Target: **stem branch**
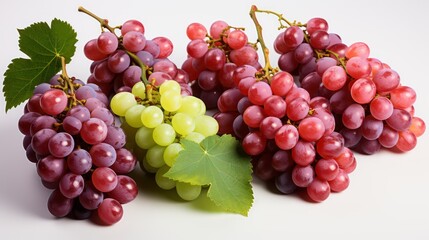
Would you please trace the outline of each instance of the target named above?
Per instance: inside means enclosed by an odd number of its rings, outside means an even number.
[[[100,24],[102,28],[106,28],[107,29],[111,32],[114,33],[115,28],[111,27],[108,23],[108,21],[107,19],[103,19],[99,17],[93,13],[81,6],[79,6],[78,11],[81,12],[82,12],[92,17],[97,20]]]

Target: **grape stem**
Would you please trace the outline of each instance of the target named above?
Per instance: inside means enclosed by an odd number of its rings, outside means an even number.
[[[80,101],[76,98],[75,93],[75,88],[74,84],[68,74],[66,68],[66,62],[65,58],[61,56],[61,60],[62,70],[60,77],[62,83],[64,88],[63,90],[71,99],[71,101],[69,101],[69,108],[70,108],[78,104]]]
[[[257,6],[253,5],[252,4],[249,14],[255,25],[257,32],[257,37],[258,35],[257,41],[261,46],[264,56],[265,65],[263,69],[263,75],[261,76],[257,76],[263,79],[267,79],[268,83],[270,82],[270,78],[276,71],[277,73],[277,69],[275,69],[271,66],[269,56],[269,50],[264,41],[262,33],[262,27],[256,17],[256,12],[258,12]]]
[[[93,13],[81,6],[79,6],[78,11],[81,12],[82,12],[92,17],[97,20],[100,24],[103,31],[103,28],[105,28],[109,30],[110,32],[114,33],[115,28],[111,27],[108,23],[108,21],[107,19],[103,19],[99,17]]]
[[[270,14],[274,15],[278,17],[278,20],[280,25],[278,28],[278,30],[292,26],[305,27],[306,27],[306,24],[301,24],[303,23],[297,22],[295,21],[291,22],[285,18],[284,19],[283,14],[281,14],[268,10],[264,10],[258,9],[257,10],[255,6],[255,10],[257,12],[263,13]],[[285,26],[283,23],[283,22],[287,24]]]

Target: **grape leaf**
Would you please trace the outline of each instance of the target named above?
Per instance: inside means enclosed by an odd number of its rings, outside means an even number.
[[[3,90],[6,101],[6,111],[18,105],[30,97],[35,86],[41,83],[46,82],[54,75],[60,71],[61,67],[60,57],[64,57],[68,63],[76,50],[75,43],[77,42],[76,33],[68,23],[57,19],[52,19],[50,28],[46,22],[35,23],[24,29],[18,30],[20,36],[19,41],[20,50],[27,55],[31,59],[19,58],[13,59],[5,73],[4,72]]]
[[[249,157],[240,150],[239,142],[230,135],[216,136],[208,136],[199,144],[185,139],[180,142],[184,148],[179,154],[175,163],[164,176],[177,181],[186,182],[195,185],[209,185],[207,195],[215,204],[227,211],[238,213],[247,216],[249,210],[253,202],[253,193],[251,184],[252,178],[252,166]]]

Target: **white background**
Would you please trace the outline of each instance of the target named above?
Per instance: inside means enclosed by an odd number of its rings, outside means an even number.
[[[331,195],[328,200],[320,204],[308,203],[298,196],[284,196],[272,192],[262,183],[254,182],[254,204],[247,217],[226,213],[212,207],[204,197],[190,203],[178,200],[173,192],[163,192],[155,187],[153,181],[136,171],[141,190],[137,199],[124,206],[124,218],[114,226],[102,227],[87,221],[75,221],[67,219],[56,219],[49,214],[46,207],[49,191],[43,188],[33,165],[26,159],[22,144],[23,137],[16,127],[23,110],[23,106],[10,110],[6,115],[4,98],[0,97],[0,239],[107,239],[306,239],[376,239],[429,239],[429,185],[428,132],[419,139],[418,145],[411,153],[397,154],[384,151],[372,156],[357,155],[358,167],[351,177],[351,184],[345,192]],[[11,59],[24,56],[19,52],[17,28],[23,28],[37,21],[50,21],[55,17],[71,22],[78,34],[77,53],[68,68],[70,74],[84,79],[88,77],[90,61],[83,57],[82,48],[85,43],[99,34],[99,26],[94,20],[76,10],[80,4],[101,16],[109,19],[112,25],[119,25],[129,19],[139,19],[145,24],[147,37],[166,36],[173,41],[175,48],[171,59],[180,66],[186,56],[186,26],[192,22],[201,22],[207,27],[215,20],[222,19],[234,26],[244,26],[253,42],[256,35],[248,12],[252,3],[262,8],[284,13],[289,20],[297,19],[304,22],[313,17],[320,16],[328,20],[331,31],[341,35],[345,43],[350,44],[357,41],[364,41],[371,47],[371,56],[381,59],[401,74],[401,84],[412,86],[417,91],[416,114],[429,121],[428,67],[429,17],[427,13],[429,2],[425,1],[300,1],[169,1],[87,1],[33,1],[15,0],[0,3],[1,42],[0,73],[4,73]],[[259,18],[264,27],[264,34],[269,43],[278,35],[276,17],[260,14]],[[278,56],[273,53],[271,57],[275,63]]]

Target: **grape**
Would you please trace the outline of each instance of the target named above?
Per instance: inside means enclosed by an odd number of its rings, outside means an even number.
[[[345,55],[349,60],[350,58],[358,56],[364,58],[368,58],[370,53],[370,49],[369,48],[365,43],[361,42],[357,42],[352,44],[347,48]]]
[[[312,48],[311,47],[308,43],[301,43],[303,44],[299,44],[299,46],[294,50],[294,54],[296,61],[300,64],[304,64],[308,62],[312,59],[314,53]]]
[[[157,169],[158,168],[162,167],[165,163],[163,160],[163,155],[165,148],[164,146],[163,146],[156,145],[152,147],[148,149],[148,150],[146,153],[146,158],[147,164],[148,164],[152,167]]]
[[[220,49],[216,48],[211,48],[213,49],[208,50],[206,54],[204,56],[204,63],[207,68],[212,71],[217,71],[221,69],[226,62],[226,57],[224,52]]]
[[[60,158],[56,158],[52,156],[47,156],[39,161],[37,165],[37,172],[41,179],[47,182],[54,182],[59,181],[66,171],[66,167],[64,159]]]
[[[340,169],[338,174],[336,178],[335,179],[328,182],[330,187],[331,191],[335,192],[339,192],[344,191],[349,185],[349,181],[350,183],[349,177],[347,173],[341,169]]]
[[[243,119],[246,124],[250,127],[257,128],[265,117],[263,112],[263,108],[259,106],[255,105],[252,105],[245,110],[243,114]]]
[[[41,114],[34,112],[28,112],[21,116],[18,122],[18,128],[21,133],[25,135],[30,135],[30,129],[32,124],[34,120],[38,118]]]
[[[325,49],[329,44],[329,35],[326,31],[320,30],[318,31],[316,31],[310,34],[310,44],[313,48],[318,49]]]
[[[378,139],[382,132],[383,128],[383,122],[379,120],[376,119],[370,115],[369,115],[367,116],[366,116],[362,124],[361,128],[361,132],[363,137],[369,140],[373,140]]]
[[[331,181],[335,179],[339,172],[339,166],[337,162],[333,159],[321,159],[316,163],[315,168],[315,172],[318,178],[321,180]]]
[[[399,134],[398,142],[397,142],[396,146],[400,151],[404,152],[412,150],[416,145],[417,143],[417,139],[415,135],[411,132],[408,130],[404,130],[406,131],[400,131]]]
[[[290,171],[286,171],[276,177],[275,181],[275,185],[277,189],[281,192],[285,194],[289,194],[295,192],[295,191],[297,188],[297,187],[293,181],[292,178],[292,172]]]
[[[103,142],[106,139],[108,130],[107,125],[101,120],[97,118],[90,118],[89,120],[84,122],[82,126],[81,132],[80,134],[82,138],[86,143],[91,144],[95,144]]]
[[[269,116],[269,117],[264,118],[261,122],[259,127],[262,133],[266,139],[274,139],[277,131],[282,127],[282,123],[280,119],[278,118]]]
[[[83,176],[72,173],[66,173],[61,179],[59,183],[59,189],[62,194],[66,197],[71,199],[77,197],[83,192],[84,186],[84,181]]]
[[[123,214],[123,209],[121,205],[117,200],[110,198],[105,198],[101,203],[98,208],[97,212],[100,219],[103,223],[107,225],[111,225],[116,223],[122,218]]]
[[[209,116],[205,115],[200,115],[195,118],[195,127],[194,131],[201,134],[206,137],[214,135],[218,132],[219,128],[218,122],[213,118]]]
[[[56,89],[52,90],[44,93],[40,98],[40,106],[43,111],[47,114],[52,115],[57,115],[64,111],[67,105],[67,96],[63,91]]]
[[[293,170],[292,173],[292,179],[295,185],[299,187],[307,187],[312,181],[313,183],[314,175],[314,169],[310,165],[304,166],[302,166],[296,165]]]
[[[264,114],[267,116],[273,116],[279,118],[283,118],[286,114],[286,102],[281,97],[276,95],[272,95],[265,100],[264,105]]]
[[[279,172],[284,172],[289,169],[293,169],[292,168],[294,165],[293,159],[292,159],[290,151],[278,150],[273,155],[271,159],[271,165],[273,169]]]
[[[390,92],[390,100],[395,108],[401,109],[405,109],[412,106],[416,100],[416,95],[415,91],[411,88],[406,86],[400,86]]]
[[[335,132],[334,132],[329,135],[325,136],[324,136],[316,142],[317,153],[322,157],[325,159],[335,158],[339,156],[343,150],[344,146],[344,138],[339,133]]]
[[[60,132],[61,133],[57,133],[49,140],[48,145],[49,151],[52,156],[59,158],[63,158],[69,155],[73,150],[75,145],[73,137],[69,134],[68,133]]]
[[[426,127],[425,123],[421,118],[417,117],[413,117],[411,124],[409,128],[409,129],[416,137],[420,137],[425,131]]]
[[[180,94],[173,91],[168,91],[161,95],[161,97],[160,102],[162,107],[167,111],[171,112],[175,112],[176,111],[180,108],[181,104],[182,98]]]
[[[94,210],[97,209],[103,200],[104,199],[104,195],[101,191],[97,190],[91,182],[86,182],[82,193],[79,197],[79,201],[82,206],[86,209],[90,210]]]
[[[92,146],[89,152],[91,156],[92,162],[95,166],[100,167],[109,167],[115,162],[117,155],[116,157],[116,152],[112,145],[105,143],[100,143]]]
[[[176,188],[176,183],[175,181],[163,176],[163,175],[171,168],[166,165],[164,165],[156,172],[155,179],[156,182],[159,187],[165,190],[169,190],[174,188],[175,186]]]
[[[266,146],[266,140],[264,136],[259,132],[252,132],[247,135],[243,138],[242,145],[245,152],[250,155],[257,155],[263,152]]]
[[[207,31],[205,27],[202,24],[198,23],[192,23],[187,27],[186,32],[186,33],[189,39],[193,40],[198,39],[202,39],[206,37]]]
[[[297,143],[299,138],[299,134],[297,129],[296,127],[292,125],[286,124],[279,128],[275,135],[275,142],[277,146],[281,149],[285,150],[289,150],[295,147],[296,143]]]
[[[299,44],[301,44],[304,39],[304,34],[302,30],[297,26],[291,26],[286,29],[283,35],[283,38],[284,42],[288,48],[292,49],[296,48]]]
[[[173,143],[171,144],[165,148],[163,155],[163,159],[164,159],[166,165],[170,167],[173,165],[180,151],[184,150],[183,149],[182,145],[178,143]]]
[[[315,178],[312,183],[309,184],[307,188],[307,192],[310,198],[315,201],[318,202],[320,202],[325,200],[328,198],[331,191],[329,183],[326,181]]]
[[[183,199],[189,201],[196,199],[200,194],[201,192],[201,186],[196,185],[192,185],[188,183],[181,182],[177,182],[176,185],[176,190],[179,196]]]
[[[154,128],[156,127],[162,123],[164,119],[164,115],[161,109],[155,106],[148,106],[142,111],[141,116],[141,120],[144,126],[148,128]]]
[[[276,74],[271,78],[271,84],[270,84],[273,94],[283,97],[292,89],[294,81],[292,75],[291,75],[287,72],[280,72]]]
[[[75,149],[67,158],[67,166],[70,171],[76,174],[81,174],[81,175],[86,173],[89,172],[92,166],[92,160],[91,156],[86,150],[82,149]]]
[[[68,116],[64,118],[63,123],[63,127],[66,132],[72,135],[76,135],[79,134],[82,127],[82,122],[78,119],[72,116]]]
[[[386,123],[392,128],[398,131],[403,131],[407,129],[411,126],[412,120],[412,116],[407,111],[400,109],[394,109],[392,114],[387,120],[386,118]]]
[[[342,122],[346,128],[351,129],[355,129],[359,128],[362,124],[364,120],[365,116],[365,111],[361,104],[350,104],[344,111],[342,115]]]
[[[114,52],[117,49],[118,45],[118,39],[115,34],[114,34],[110,32],[105,32],[101,33],[97,40],[97,46],[99,51],[104,54],[110,54]]]
[[[116,149],[119,149],[125,146],[126,142],[126,137],[124,131],[119,127],[113,126],[115,125],[111,125],[107,127],[108,131],[107,130],[107,135],[103,142],[108,144],[112,146]]]
[[[345,84],[347,80],[347,76],[345,71],[342,67],[338,66],[334,66],[330,67],[323,73],[322,78],[323,85],[328,89],[334,91],[341,89]]]
[[[291,101],[287,106],[287,115],[290,120],[294,121],[298,121],[303,119],[307,116],[309,111],[309,107],[308,103],[305,99],[301,98],[295,98],[297,99]]]
[[[271,87],[267,83],[260,81],[255,83],[249,88],[248,93],[248,97],[250,101],[251,102],[256,105],[263,105],[266,100],[272,95]]]
[[[301,138],[309,142],[316,141],[318,140],[324,135],[325,131],[325,127],[323,121],[316,117],[307,117],[300,122],[298,126],[298,131]]]
[[[123,35],[123,44],[126,49],[132,52],[137,52],[143,50],[145,46],[146,42],[146,38],[145,38],[143,33],[136,31],[129,31]]]
[[[328,30],[328,24],[326,20],[322,18],[313,18],[308,21],[307,20],[306,29],[309,34],[312,34],[313,32],[321,30],[326,31]]]
[[[153,133],[153,138],[155,142],[156,143],[161,146],[167,146],[171,144],[175,140],[176,134],[172,126],[168,124],[164,123],[161,124],[154,128]]]
[[[400,78],[398,73],[391,69],[381,69],[374,75],[373,80],[377,88],[377,91],[381,93],[386,92],[388,92],[398,87],[399,86]]]
[[[72,210],[73,204],[73,199],[67,198],[61,194],[62,193],[58,190],[54,190],[49,197],[47,205],[48,207],[49,212],[53,215],[57,217],[64,217],[69,214]]]
[[[371,73],[372,71],[370,63],[368,62],[366,58],[358,57],[352,57],[347,61],[346,66],[346,70],[348,74],[352,77],[356,79],[368,77]],[[379,90],[377,86],[377,84],[376,83],[377,90]]]
[[[135,135],[135,141],[138,146],[143,149],[148,149],[155,145],[156,144],[153,139],[152,137],[153,133],[153,129],[148,128],[144,127],[142,127],[138,129]]]
[[[121,50],[118,50],[111,55],[110,55],[107,61],[107,65],[109,70],[113,73],[121,73],[133,67],[134,66],[130,66],[130,64],[131,60],[129,56],[125,51]],[[141,72],[140,75],[138,76],[141,76]],[[95,74],[95,69],[94,72]]]
[[[145,29],[143,24],[140,21],[136,20],[127,20],[121,27],[121,35],[124,36],[127,32],[134,31],[140,32],[144,34],[145,33]]]
[[[248,38],[246,34],[243,31],[239,30],[233,30],[227,35],[228,45],[233,49],[239,49],[243,47],[247,44],[248,40]]]
[[[113,170],[118,174],[126,174],[130,172],[135,168],[137,161],[135,156],[128,150],[124,148],[122,148],[116,150],[116,161],[109,167]]]
[[[116,186],[118,182],[118,179],[116,173],[111,169],[107,167],[98,167],[93,171],[91,179],[93,184],[96,189],[102,192],[109,192],[113,190]]]
[[[84,49],[84,53],[87,58],[94,61],[98,61],[106,58],[107,56],[107,55],[102,53],[98,48],[97,43],[97,39],[92,39],[85,44]]]
[[[32,123],[30,129],[30,135],[34,135],[35,134],[39,131],[43,129],[50,129],[55,130],[55,128],[57,124],[57,120],[54,118],[50,116],[46,115],[44,115],[37,117]]]
[[[292,149],[292,157],[295,162],[296,163],[301,166],[306,166],[310,164],[315,160],[316,152],[314,145],[310,142],[307,142],[302,140],[298,140],[296,144]]]
[[[370,104],[370,109],[371,115],[375,118],[379,120],[385,120],[391,116],[393,112],[393,105],[389,99],[385,97],[379,96],[372,100]]]
[[[173,50],[173,45],[171,41],[168,38],[164,37],[157,37],[151,40],[158,45],[160,50],[160,52],[157,58],[164,58],[169,57]]]
[[[49,154],[49,149],[48,145],[49,141],[56,133],[54,130],[50,129],[42,129],[34,134],[32,138],[31,144],[34,151],[38,154],[44,156]]]
[[[142,105],[141,105],[138,104],[131,107],[126,111],[125,116],[125,120],[130,126],[135,128],[139,128],[143,126],[143,124],[141,120],[141,115],[145,107]]]
[[[136,198],[138,191],[136,182],[131,178],[127,176],[123,175],[119,175],[118,178],[118,183],[116,187],[113,190],[108,193],[108,197],[117,200],[119,203],[124,204],[130,202]]]
[[[378,141],[382,146],[386,148],[390,148],[394,147],[397,143],[399,138],[399,135],[397,131],[393,129],[386,125],[385,124],[380,135],[378,139]]]
[[[110,105],[112,112],[119,116],[125,116],[126,111],[137,103],[133,94],[131,93],[125,92],[124,92],[116,94],[111,100]]]
[[[364,104],[369,103],[374,97],[376,93],[376,87],[373,81],[370,80],[365,78],[361,78],[354,82],[350,90],[353,100],[357,102],[357,103]]]

